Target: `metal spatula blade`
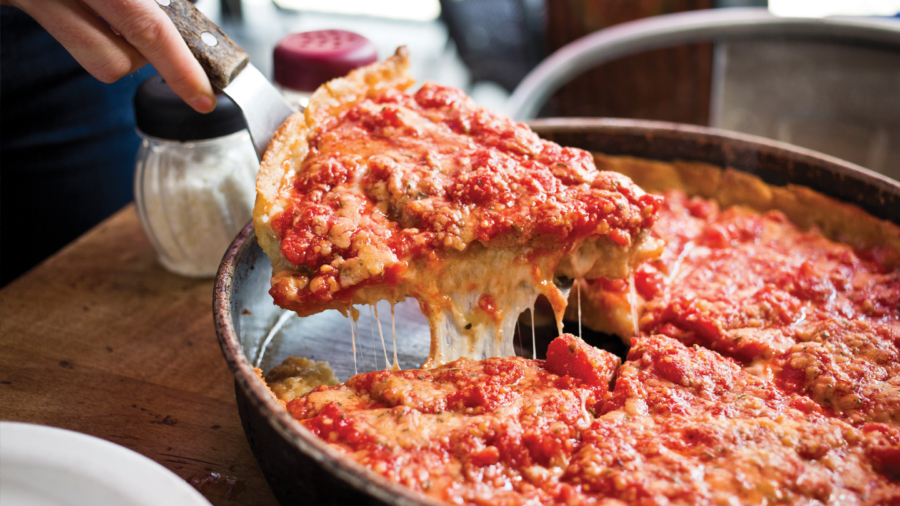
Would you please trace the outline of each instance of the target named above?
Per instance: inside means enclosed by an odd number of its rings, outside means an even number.
[[[258,156],[261,160],[272,138],[277,130],[291,114],[295,112],[288,103],[273,85],[269,83],[259,70],[249,63],[226,88],[222,91],[237,104],[243,113],[252,140],[256,149]]]
[[[243,113],[252,140],[260,161],[278,128],[289,116],[295,112],[274,86],[251,64],[245,51],[236,44],[187,0],[156,0],[172,21],[192,52],[206,72],[212,84],[233,100]]]

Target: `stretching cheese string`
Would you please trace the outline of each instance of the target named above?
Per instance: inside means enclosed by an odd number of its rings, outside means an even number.
[[[516,333],[518,340],[519,349],[522,349],[522,339],[520,327],[520,324],[517,318],[516,327]]]
[[[388,358],[386,353],[386,349],[385,342],[379,316],[378,314],[377,303],[372,306],[374,309],[375,318],[378,326],[379,334],[382,344],[384,356],[385,364],[385,369],[389,368]]]
[[[537,360],[536,347],[536,337],[535,333],[534,312],[534,306],[533,304],[530,311],[531,315],[532,340],[533,342],[533,354],[532,358]]]
[[[354,362],[354,367],[355,375],[358,374],[357,358],[356,337],[354,325],[355,321],[353,317],[353,313],[352,309],[350,313],[351,333],[352,347]]]
[[[582,322],[581,305],[580,288],[581,284],[579,280],[577,283],[576,281],[577,288],[578,322],[579,339],[583,339],[582,332]]]
[[[370,319],[370,330],[372,339],[373,347],[373,371],[377,370],[377,357],[376,342],[374,332],[374,324],[373,305],[369,305]]]
[[[265,354],[269,345],[276,335],[291,317],[296,315],[296,313],[289,311],[284,311],[275,324],[270,330],[263,341],[259,348],[254,366],[256,368],[260,368]]]
[[[399,366],[398,362],[397,353],[396,334],[395,327],[395,314],[394,305],[395,304],[391,303],[391,321],[393,344],[393,370],[399,370]]]

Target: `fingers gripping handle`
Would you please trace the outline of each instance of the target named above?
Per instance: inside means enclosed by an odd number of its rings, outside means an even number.
[[[191,3],[187,0],[156,0],[172,21],[195,57],[199,62],[207,74],[212,84],[220,89],[224,89],[244,68],[249,63],[249,58],[245,51],[236,44],[217,26],[204,15]]]

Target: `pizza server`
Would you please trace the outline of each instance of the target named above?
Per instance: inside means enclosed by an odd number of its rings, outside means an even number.
[[[275,132],[288,117],[295,112],[279,92],[250,61],[245,51],[236,44],[217,26],[207,18],[188,0],[155,0],[171,19],[193,54],[205,71],[213,85],[218,88],[238,106],[244,115],[251,138],[258,156],[261,160]]]

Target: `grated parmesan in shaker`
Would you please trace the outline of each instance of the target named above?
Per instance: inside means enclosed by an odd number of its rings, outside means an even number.
[[[250,221],[255,195],[255,182],[259,162],[239,109],[224,96],[219,96],[216,111],[205,115],[198,113],[182,102],[157,75],[142,84],[135,97],[136,122],[143,141],[137,156],[135,175],[135,202],[143,228],[157,252],[160,263],[170,271],[184,276],[205,277],[214,275],[225,251],[235,236]]]

